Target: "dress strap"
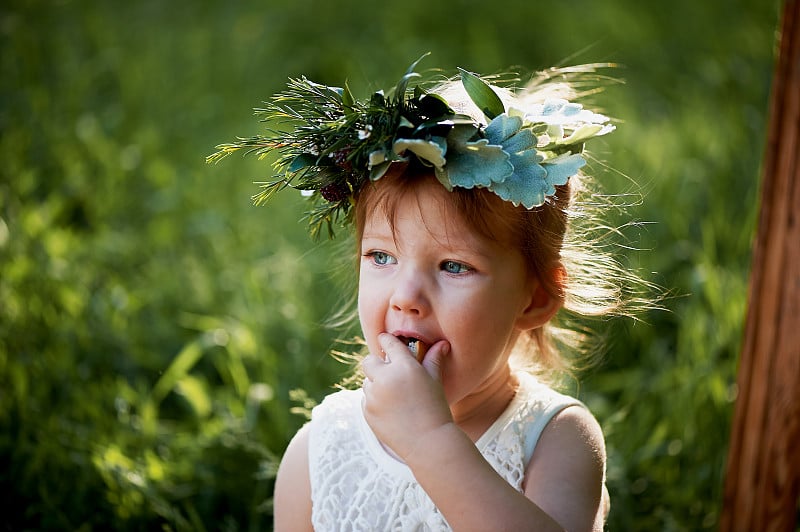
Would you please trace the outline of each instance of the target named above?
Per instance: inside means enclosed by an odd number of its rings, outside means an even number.
[[[521,372],[518,376],[520,383],[520,394],[527,394],[532,400],[526,402],[533,411],[526,418],[532,421],[524,424],[524,463],[526,468],[529,463],[539,439],[546,426],[559,413],[570,406],[578,406],[586,408],[582,402],[572,397],[562,394],[551,389],[537,380],[532,375]]]

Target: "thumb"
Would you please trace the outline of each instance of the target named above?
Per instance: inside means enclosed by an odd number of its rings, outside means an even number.
[[[427,371],[429,375],[437,381],[441,381],[442,371],[443,360],[450,354],[450,344],[446,341],[439,341],[426,353],[422,363],[423,368]]]

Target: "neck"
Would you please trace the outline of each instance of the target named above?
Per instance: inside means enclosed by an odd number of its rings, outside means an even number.
[[[450,405],[451,412],[455,422],[473,441],[477,441],[504,411],[517,392],[518,380],[511,372],[507,364],[503,370],[497,373],[465,397]]]

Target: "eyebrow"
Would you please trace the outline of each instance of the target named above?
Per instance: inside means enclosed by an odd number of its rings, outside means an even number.
[[[457,256],[460,255],[475,256],[486,259],[492,259],[495,255],[490,246],[480,244],[476,242],[476,245],[472,246],[464,244],[454,245],[450,244],[447,239],[431,238],[448,253],[451,253]],[[361,239],[361,246],[366,241],[372,240],[380,242],[386,241],[390,241],[397,246],[397,240],[390,230],[386,232],[364,232]]]

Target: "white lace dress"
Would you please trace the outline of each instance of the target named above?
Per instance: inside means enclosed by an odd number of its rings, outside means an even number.
[[[312,411],[309,446],[309,467],[312,503],[312,522],[316,532],[343,531],[445,531],[450,529],[445,519],[415,479],[410,469],[385,451],[362,416],[362,390],[350,390],[333,393]],[[520,373],[520,389],[504,412],[476,443],[477,448],[498,473],[521,492],[524,473],[542,431],[555,414],[569,406],[582,404],[575,399],[556,392],[529,375]]]

